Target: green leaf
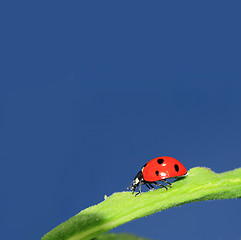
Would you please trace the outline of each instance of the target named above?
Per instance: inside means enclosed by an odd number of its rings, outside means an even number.
[[[109,233],[101,235],[96,238],[92,239],[95,240],[149,240],[146,238],[142,238],[135,235],[130,234],[126,233],[115,234],[113,233]]]
[[[65,222],[61,224],[45,235],[41,240],[83,240],[91,239],[112,229],[118,226],[128,222],[172,207],[179,206],[186,203],[192,202],[218,199],[239,198],[241,197],[241,168],[219,174],[214,173],[210,169],[197,167],[190,170],[187,177],[173,183],[173,187],[166,190],[162,188],[154,191],[144,192],[136,197],[130,192],[125,192],[115,193],[102,202],[97,205],[87,208]]]

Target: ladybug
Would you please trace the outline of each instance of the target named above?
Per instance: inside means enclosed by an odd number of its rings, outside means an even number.
[[[132,188],[131,189],[133,194],[134,193],[136,188],[139,186],[139,190],[135,196],[137,196],[141,191],[141,185],[145,184],[150,190],[154,189],[153,183],[155,186],[159,186],[164,188],[167,190],[168,188],[164,185],[157,183],[158,180],[167,184],[168,184],[171,188],[172,184],[165,180],[169,178],[170,178],[183,176],[187,174],[187,171],[183,164],[178,161],[177,159],[167,156],[161,156],[163,157],[158,157],[153,159],[146,163],[138,173],[134,179],[131,185],[128,189]]]

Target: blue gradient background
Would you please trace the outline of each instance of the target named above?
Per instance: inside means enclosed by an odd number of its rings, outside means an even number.
[[[189,169],[196,166],[206,166],[218,173],[240,167],[241,159],[241,60],[240,1],[83,1],[46,1],[36,2],[19,1],[0,4],[1,35],[0,126],[0,183],[1,239],[38,239],[54,227],[84,209],[103,200],[104,195],[126,190],[141,166],[154,157],[168,155],[177,158]],[[162,212],[118,227],[112,232],[129,232],[154,239],[198,239],[241,239],[240,222],[241,200],[224,200],[189,204]]]

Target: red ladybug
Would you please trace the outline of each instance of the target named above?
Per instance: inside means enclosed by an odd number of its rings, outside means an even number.
[[[128,189],[132,188],[131,189],[134,193],[136,188],[139,186],[139,190],[137,194],[134,196],[137,196],[141,191],[141,185],[145,184],[149,189],[153,190],[155,188],[152,184],[163,187],[167,189],[167,187],[161,184],[157,183],[157,181],[161,181],[168,184],[172,187],[172,184],[165,180],[169,178],[170,178],[183,176],[187,174],[187,171],[183,164],[178,161],[177,159],[171,157],[165,156],[161,156],[163,157],[158,157],[151,160],[145,164],[141,170],[142,171],[139,171],[131,185]]]

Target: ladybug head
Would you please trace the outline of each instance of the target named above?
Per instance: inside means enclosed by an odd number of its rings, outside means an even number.
[[[143,180],[143,178],[142,171],[140,171],[136,176],[133,181],[131,185],[128,189],[131,189],[134,193],[135,190]]]

